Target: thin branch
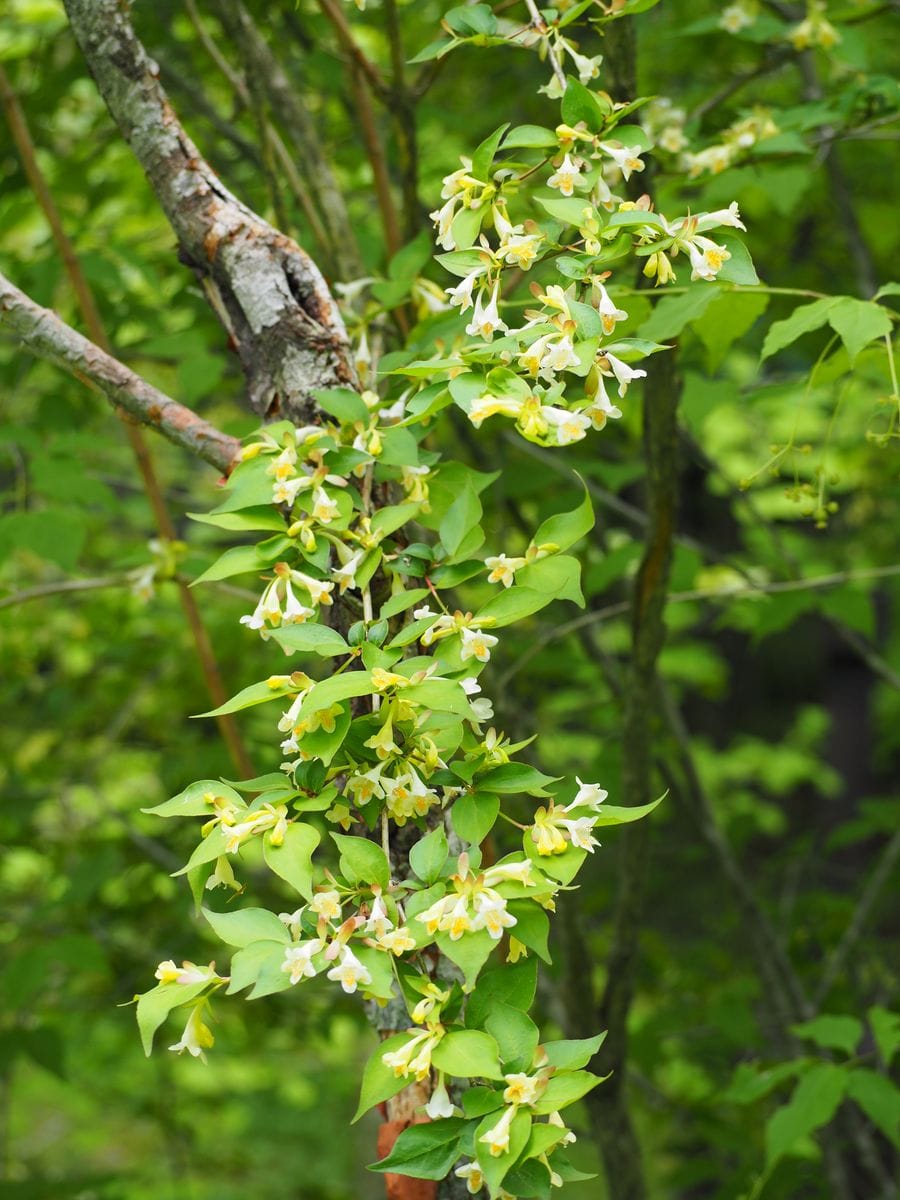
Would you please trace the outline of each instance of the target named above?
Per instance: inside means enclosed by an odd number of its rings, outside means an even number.
[[[0,597],[0,609],[16,606],[50,596],[108,589],[128,586],[134,581],[127,576],[113,575],[83,579],[65,580],[39,585]]]
[[[567,83],[566,77],[555,50],[550,43],[547,25],[540,13],[534,0],[524,0],[531,18],[531,24],[537,33],[546,40],[548,56],[554,75],[561,87],[565,90]]]
[[[381,98],[387,97],[390,90],[383,81],[375,64],[368,58],[355,39],[338,0],[319,0],[319,7],[334,28],[341,46],[344,51],[356,66],[374,92]]]
[[[900,575],[900,564],[885,567],[833,573],[828,575],[756,584],[725,589],[701,589],[670,593],[666,598],[666,604],[706,601],[728,604],[731,600],[790,592],[823,590],[865,580],[878,579]],[[554,627],[541,637],[535,638],[501,678],[498,685],[501,689],[538,654],[549,645],[593,624],[600,623],[626,614],[631,608],[630,602],[625,601],[589,611],[563,624]],[[900,686],[900,676],[890,681]]]
[[[900,857],[900,829],[889,841],[870,876],[847,928],[825,965],[814,1002],[816,1010],[820,1009],[827,998],[862,935],[877,900],[882,891],[890,879],[895,865]]]
[[[37,305],[0,273],[0,324],[13,332],[32,353],[61,367],[75,377],[96,387],[117,407],[122,408],[141,423],[155,429],[169,440],[227,474],[235,465],[240,449],[240,440],[223,433],[193,412],[170,398],[66,324],[54,312]]]

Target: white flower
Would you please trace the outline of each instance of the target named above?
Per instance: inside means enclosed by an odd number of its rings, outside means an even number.
[[[688,251],[692,269],[691,279],[714,280],[724,264],[731,256],[726,247],[717,244],[707,237],[695,236],[688,246]]]
[[[499,582],[503,583],[504,587],[509,587],[514,583],[515,571],[524,566],[526,561],[524,557],[508,557],[505,553],[484,559],[485,565],[489,569],[488,582],[494,583]]]
[[[505,1109],[499,1121],[479,1139],[480,1142],[486,1144],[492,1157],[498,1157],[507,1152],[509,1148],[510,1127],[516,1112],[514,1106]]]
[[[283,623],[287,624],[302,623],[311,617],[315,617],[315,610],[301,604],[294,595],[289,581],[285,581],[285,604],[283,616]]]
[[[460,657],[463,662],[473,657],[482,662],[489,661],[491,648],[497,644],[498,638],[477,629],[464,628],[460,629],[461,639],[461,646]]]
[[[427,604],[413,611],[413,616],[415,620],[420,620],[428,618],[436,618],[439,614],[430,609],[430,608]]]
[[[372,797],[383,797],[384,793],[383,785],[380,777],[385,765],[383,761],[367,772],[355,773],[348,779],[344,792],[351,794],[357,805],[363,806],[371,801]]]
[[[515,226],[511,233],[503,238],[499,251],[504,257],[504,261],[508,264],[517,266],[523,270],[529,270],[537,255],[537,249],[543,239],[543,233],[526,234],[523,227]]]
[[[458,305],[461,313],[466,311],[473,305],[472,294],[476,280],[484,273],[484,268],[478,268],[466,276],[458,286],[446,289],[446,293],[451,305]]]
[[[612,334],[617,322],[626,320],[629,314],[625,311],[618,309],[603,285],[598,284],[601,298],[597,308],[600,315],[604,332],[608,335]]]
[[[592,853],[595,847],[601,844],[592,836],[593,830],[593,820],[590,816],[576,819],[563,819],[558,823],[566,829],[573,845]]]
[[[620,169],[625,180],[629,179],[632,173],[642,171],[645,165],[640,156],[640,147],[614,146],[609,143],[601,143],[600,148],[615,162],[616,166]]]
[[[472,424],[477,428],[490,416],[501,414],[515,418],[519,417],[523,409],[524,401],[508,397],[502,398],[487,394],[473,400],[470,405],[469,418]]]
[[[445,251],[452,251],[457,248],[451,227],[460,199],[454,195],[439,209],[429,214],[430,218],[437,227],[437,241]]]
[[[531,1105],[535,1103],[543,1089],[541,1077],[530,1076],[525,1073],[505,1074],[504,1078],[507,1085],[502,1097],[506,1103],[516,1105],[520,1104]]]
[[[482,1191],[484,1184],[484,1178],[482,1170],[477,1162],[472,1162],[457,1167],[454,1173],[456,1177],[466,1180],[467,1188],[471,1195],[476,1195]]]
[[[636,379],[646,377],[646,371],[632,368],[610,353],[606,352],[604,356],[608,362],[611,370],[619,385],[618,394],[621,398],[625,395],[628,385]]]
[[[500,882],[513,881],[531,886],[534,882],[531,876],[532,864],[530,860],[525,860],[504,863],[488,868],[484,875],[485,884],[491,888]]]
[[[315,894],[310,904],[310,909],[319,916],[326,920],[340,919],[341,911],[340,894],[335,890],[328,890]]]
[[[557,373],[580,365],[579,357],[575,354],[572,340],[567,334],[556,339],[545,342],[540,361],[540,372],[543,377],[551,379]]]
[[[756,14],[748,9],[744,4],[737,2],[729,5],[723,9],[719,19],[719,27],[730,33],[735,34],[752,25],[756,19]]]
[[[299,476],[278,481],[273,488],[272,499],[275,504],[293,505],[299,492],[309,486],[310,481],[307,476]]]
[[[394,954],[398,957],[409,950],[414,949],[416,944],[414,939],[410,934],[408,928],[404,927],[389,930],[376,939],[379,947]]]
[[[324,948],[324,942],[320,939],[316,938],[286,948],[284,960],[281,969],[283,973],[289,973],[291,985],[296,985],[301,979],[314,977],[317,973],[311,959]]]
[[[383,901],[380,895],[375,897],[370,914],[364,928],[365,933],[373,934],[378,938],[382,938],[387,932],[393,928],[393,923],[390,919]]]
[[[356,573],[364,556],[364,551],[358,551],[342,567],[331,570],[332,580],[339,585],[339,592],[342,596],[347,590],[356,588]]]
[[[557,444],[561,446],[583,439],[591,425],[591,419],[583,412],[574,412],[552,406],[543,406],[541,410],[541,415],[555,431]]]
[[[737,228],[746,232],[746,228],[740,217],[738,201],[733,201],[727,209],[718,210],[703,215],[697,219],[697,228],[702,232],[709,229],[724,226]]]
[[[323,524],[328,524],[339,516],[339,509],[336,503],[327,493],[322,486],[315,488],[313,495],[313,504],[311,510],[311,514],[313,518]]]
[[[442,1079],[435,1088],[425,1108],[425,1112],[431,1120],[453,1117],[455,1110]]]
[[[596,811],[608,796],[608,791],[602,788],[598,784],[586,783],[576,777],[579,788],[574,800],[567,808],[584,807],[590,807]]]
[[[488,341],[492,339],[494,333],[500,331],[506,332],[508,327],[499,315],[498,306],[499,282],[494,285],[490,300],[487,304],[483,303],[486,289],[482,289],[477,298],[471,323],[466,328],[466,332],[473,336],[479,336]]]
[[[571,197],[576,183],[580,182],[581,174],[580,162],[573,163],[570,157],[567,153],[562,163],[548,180],[548,186],[559,190],[563,196]]]
[[[505,900],[490,889],[486,889],[476,893],[474,900],[475,914],[471,921],[470,927],[473,933],[485,928],[494,940],[498,940],[502,937],[504,929],[513,927],[517,923],[515,917],[508,912]]]
[[[617,406],[612,404],[608,396],[602,377],[599,377],[597,390],[592,404],[585,412],[590,418],[594,429],[602,430],[606,424],[608,419],[617,419],[622,417],[622,411]]]
[[[581,83],[586,85],[591,79],[596,78],[599,74],[602,57],[599,55],[593,58],[582,55],[576,51],[570,43],[563,41],[564,48],[573,62]]]
[[[305,905],[291,913],[279,913],[278,916],[288,929],[293,940],[299,938],[301,927],[301,920],[306,907]]]
[[[304,587],[309,593],[313,604],[320,604],[329,605],[333,603],[331,593],[334,588],[334,583],[317,580],[299,571],[291,570],[291,579],[296,583]]]
[[[344,947],[339,964],[327,972],[327,977],[333,981],[340,982],[343,991],[348,994],[355,993],[359,984],[365,986],[371,983],[371,976],[369,971],[356,957],[348,947]]]
[[[192,984],[209,981],[218,977],[211,962],[206,968],[185,960],[180,968],[171,960],[166,960],[158,965],[154,976],[162,983]]]
[[[201,1061],[206,1062],[205,1049],[211,1048],[215,1041],[212,1032],[202,1019],[202,1011],[206,1004],[200,1003],[193,1008],[185,1026],[181,1039],[168,1048],[180,1055],[186,1049],[192,1057],[199,1057]]]

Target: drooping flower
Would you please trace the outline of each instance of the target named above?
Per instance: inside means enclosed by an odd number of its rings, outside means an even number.
[[[510,1130],[511,1124],[516,1112],[515,1106],[504,1109],[503,1114],[497,1123],[483,1135],[479,1138],[479,1142],[486,1144],[492,1157],[498,1157],[507,1152],[509,1148]]]
[[[193,1006],[180,1040],[168,1048],[172,1051],[181,1055],[186,1049],[192,1057],[200,1058],[202,1062],[206,1062],[205,1050],[211,1048],[214,1043],[214,1037],[211,1030],[202,1019],[205,1002]]]
[[[575,185],[581,180],[581,167],[578,161],[573,162],[568,152],[564,157],[563,161],[556,171],[547,181],[549,187],[559,190],[563,196],[569,197],[573,195]]]
[[[306,978],[314,978],[318,972],[312,962],[313,956],[323,950],[325,942],[318,938],[314,938],[286,948],[281,970],[290,975],[290,984],[294,985]]]
[[[491,650],[498,642],[498,638],[479,629],[464,627],[460,629],[461,642],[460,657],[463,662],[473,657],[482,662],[489,662]]]
[[[490,299],[485,305],[484,300],[486,289],[482,290],[477,297],[471,322],[466,328],[466,332],[472,336],[479,336],[487,341],[491,340],[495,332],[501,331],[506,332],[508,327],[501,317],[498,310],[499,283],[495,283]]]
[[[339,982],[344,992],[348,994],[355,993],[359,984],[365,986],[371,984],[371,975],[368,969],[362,964],[348,947],[344,946],[342,950],[339,964],[334,967],[327,972],[327,977],[333,981]]]
[[[502,553],[496,556],[489,557],[484,560],[485,566],[489,568],[488,583],[500,582],[507,588],[514,584],[515,572],[525,565],[526,561],[525,557],[509,557]]]

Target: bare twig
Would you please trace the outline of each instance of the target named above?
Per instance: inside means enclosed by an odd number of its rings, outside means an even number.
[[[223,433],[190,410],[168,397],[66,324],[54,313],[38,305],[0,274],[0,323],[16,335],[32,353],[61,367],[70,374],[96,387],[117,407],[121,407],[143,424],[155,429],[168,439],[227,474],[235,464],[240,448],[239,440]]]
[[[534,0],[525,0],[526,6],[531,17],[531,23],[536,32],[546,40],[548,56],[554,75],[561,87],[565,90],[567,83],[566,77],[554,48],[551,44],[546,23],[540,13]]]

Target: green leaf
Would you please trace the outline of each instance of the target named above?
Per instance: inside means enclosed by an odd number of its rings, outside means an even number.
[[[313,896],[313,877],[312,856],[320,840],[320,834],[313,826],[295,820],[287,827],[283,843],[279,846],[273,845],[268,836],[264,839],[263,853],[265,861],[272,871],[291,885],[297,892],[308,900]]]
[[[351,648],[339,632],[331,627],[314,622],[304,622],[299,624],[284,625],[270,631],[270,636],[284,649],[294,651],[315,653],[323,657],[350,654]]]
[[[657,304],[652,314],[638,329],[639,336],[658,342],[664,342],[680,335],[686,326],[703,315],[706,310],[721,294],[720,288],[713,284],[702,283],[692,287],[684,294],[664,296]]]
[[[399,1049],[408,1042],[410,1036],[406,1031],[395,1035],[380,1043],[368,1060],[364,1069],[358,1105],[351,1123],[356,1123],[369,1109],[393,1097],[410,1084],[411,1078],[396,1077],[393,1069],[385,1065],[382,1060],[383,1055]]]
[[[298,713],[297,724],[301,723],[314,713],[326,708],[330,708],[335,703],[358,696],[371,695],[375,690],[368,671],[358,671],[354,670],[343,674],[335,675],[316,684],[304,700]]]
[[[463,36],[474,34],[493,35],[497,29],[497,21],[490,6],[482,3],[454,7],[445,14],[444,21],[453,31]]]
[[[558,781],[558,777],[551,777],[526,764],[510,762],[490,769],[479,778],[479,787],[502,794],[513,794],[520,793],[540,797],[547,796],[546,785]]]
[[[537,546],[553,543],[560,551],[565,550],[583,537],[593,528],[595,521],[589,494],[585,491],[583,501],[573,510],[551,516],[541,523],[531,542]]]
[[[552,603],[554,596],[528,587],[514,585],[509,588],[505,588],[492,597],[476,614],[477,619],[490,619],[489,630],[504,627],[524,619]]]
[[[838,297],[826,297],[796,308],[789,318],[773,323],[768,330],[763,346],[761,357],[763,361],[794,342],[803,335],[825,325],[829,318],[830,311],[837,302]]]
[[[791,1026],[791,1031],[799,1037],[811,1040],[823,1048],[839,1050],[851,1057],[863,1034],[863,1026],[861,1021],[851,1016],[822,1014],[814,1019]]]
[[[477,147],[472,156],[472,168],[471,173],[473,177],[488,182],[490,169],[495,155],[504,134],[509,127],[509,123],[507,122],[500,126]],[[494,19],[494,28],[496,24]]]
[[[192,784],[177,795],[166,801],[153,807],[140,809],[142,812],[163,817],[182,816],[212,816],[215,811],[207,796],[226,800],[240,808],[246,807],[244,800],[237,791],[217,780],[201,780]]]
[[[876,303],[842,296],[828,311],[828,322],[842,340],[852,363],[864,347],[874,340],[890,334],[892,327],[891,317],[886,309]]]
[[[194,719],[217,716],[240,711],[249,707],[275,700],[283,701],[296,695],[299,689],[288,685],[271,686],[267,681],[262,681],[244,688],[233,697],[217,708],[206,712],[194,715]]]
[[[469,249],[448,252],[437,255],[436,260],[447,270],[458,277],[464,277],[480,267],[486,266],[489,261],[489,257],[482,249]]]
[[[231,958],[230,979],[226,994],[234,994],[252,985],[255,993],[262,979],[264,987],[267,980],[274,980],[275,971],[279,973],[282,979],[287,979],[286,973],[280,971],[285,958],[285,944],[271,940],[255,941],[238,950]]]
[[[768,1120],[765,1131],[766,1165],[769,1170],[803,1139],[829,1122],[837,1110],[845,1094],[848,1081],[848,1071],[843,1067],[828,1063],[821,1063],[814,1067],[801,1078],[788,1103],[777,1110]]]
[[[392,1172],[416,1178],[440,1180],[447,1175],[459,1156],[459,1141],[469,1123],[463,1118],[451,1117],[428,1123],[413,1125],[401,1133],[388,1156],[371,1166],[370,1170],[381,1172]]]
[[[437,1069],[459,1078],[483,1078],[499,1080],[503,1078],[500,1062],[498,1045],[494,1038],[484,1031],[468,1029],[448,1032],[438,1044],[432,1055],[432,1062]]]
[[[561,1070],[577,1070],[588,1065],[608,1035],[604,1032],[592,1038],[585,1039],[553,1041],[544,1043],[543,1047],[551,1064]]]
[[[648,227],[663,230],[664,226],[662,217],[658,213],[637,209],[613,213],[607,223],[607,229]]]
[[[451,808],[451,819],[455,833],[464,841],[474,846],[479,846],[495,824],[499,813],[500,801],[498,796],[480,792],[464,794],[456,799]]]
[[[420,684],[415,684],[403,689],[401,695],[403,700],[440,712],[447,712],[466,717],[472,716],[471,703],[458,681],[446,679],[429,679]]]
[[[477,239],[485,213],[484,208],[463,208],[456,214],[451,225],[451,232],[458,249],[462,250],[470,248]],[[410,374],[410,368],[406,368],[404,373]],[[432,374],[431,370],[422,374]]]
[[[486,1029],[496,1041],[505,1070],[512,1071],[527,1070],[531,1065],[539,1040],[539,1031],[537,1026],[527,1014],[520,1009],[495,1000],[484,1023]]]
[[[623,807],[601,805],[594,821],[595,828],[631,823],[648,815],[656,809],[666,797],[667,793],[649,804],[641,806]]]
[[[596,217],[597,213],[587,198],[565,197],[554,195],[541,196],[535,195],[536,202],[551,216],[567,225],[579,227],[585,222],[585,209],[590,217]]]
[[[536,988],[537,965],[534,959],[528,958],[516,963],[490,969],[480,976],[476,989],[470,996],[467,1004],[466,1018],[468,1025],[484,1026],[497,1004],[507,1005],[524,1011],[530,1008],[534,1000]]]
[[[713,372],[724,362],[730,348],[736,341],[749,331],[768,307],[770,298],[765,292],[728,292],[722,294],[707,309],[701,318],[693,322],[693,330],[706,347],[708,371]]]
[[[503,149],[520,148],[557,148],[558,140],[553,130],[539,126],[526,124],[512,128],[503,140]]]
[[[549,920],[547,912],[531,900],[509,900],[506,908],[516,919],[516,925],[512,927],[514,936],[547,963],[551,962],[548,948]]]
[[[242,948],[256,941],[276,941],[285,944],[290,943],[290,935],[286,927],[273,912],[260,908],[239,909],[224,914],[204,908],[202,913],[219,938],[230,946]]]
[[[517,574],[521,586],[547,593],[554,599],[567,599],[583,607],[584,599],[581,589],[581,566],[577,559],[569,555],[555,554],[525,566]]]
[[[874,1006],[868,1010],[867,1017],[879,1052],[886,1066],[890,1066],[894,1055],[900,1044],[900,1015],[880,1006]]]
[[[847,1095],[852,1098],[896,1148],[900,1149],[900,1090],[886,1077],[874,1071],[859,1067],[850,1071],[847,1081]]]
[[[430,594],[428,588],[419,588],[400,592],[394,595],[382,605],[379,615],[382,619],[390,618],[408,610],[427,598]]]
[[[449,556],[453,556],[462,544],[465,537],[481,520],[483,510],[479,497],[472,486],[468,483],[450,507],[440,523],[439,536]]]
[[[438,827],[417,842],[409,852],[410,865],[417,876],[424,882],[429,884],[436,881],[449,853],[446,834],[442,826]]]
[[[459,967],[463,973],[465,988],[470,989],[474,986],[481,969],[497,945],[485,929],[474,933],[466,933],[458,941],[452,941],[447,933],[437,933],[435,940],[441,952]]]
[[[151,1053],[155,1034],[170,1012],[176,1007],[197,998],[208,985],[205,981],[192,984],[183,984],[173,983],[161,984],[138,997],[136,1015],[144,1051],[148,1057]]]
[[[595,132],[603,126],[610,107],[601,103],[600,99],[596,96],[576,78],[568,77],[566,89],[562,99],[561,112],[563,122],[574,126],[583,120],[590,131]]]
[[[726,260],[717,274],[717,280],[743,286],[756,286],[760,281],[747,248],[743,241],[734,234],[717,234],[717,241],[729,251],[730,258]]]
[[[358,422],[368,424],[369,418],[369,412],[359,393],[349,388],[317,389],[313,394],[319,407],[343,423],[352,424]]]
[[[256,545],[233,547],[227,550],[209,567],[192,581],[191,586],[195,586],[201,583],[221,580],[245,573],[257,573],[267,568],[274,559],[261,556]],[[280,553],[291,546],[289,539],[283,538],[284,546]]]
[[[351,884],[363,883],[368,884],[376,884],[386,891],[390,882],[390,868],[383,850],[376,843],[361,836],[349,836],[333,833],[331,835],[340,852],[340,871]]]
[[[557,1074],[550,1079],[544,1092],[534,1107],[535,1114],[541,1115],[562,1109],[580,1099],[603,1081],[602,1077],[587,1071],[580,1070]]]
[[[235,532],[266,531],[283,533],[286,527],[284,519],[279,511],[270,506],[244,509],[238,512],[218,513],[186,513],[188,517],[196,522]]]

